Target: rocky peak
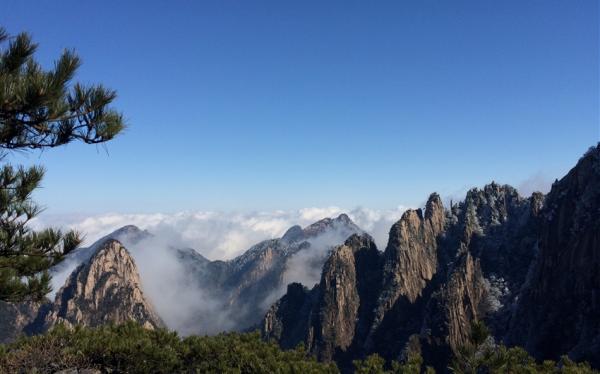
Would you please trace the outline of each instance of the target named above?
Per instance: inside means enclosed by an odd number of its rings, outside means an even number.
[[[359,233],[363,231],[350,219],[348,215],[344,214],[340,214],[339,216],[333,219],[331,218],[326,218],[316,222],[310,225],[303,229],[305,237],[315,237],[324,233],[330,230],[336,229],[342,231],[347,232],[349,237],[353,233]]]
[[[126,225],[114,231],[102,239],[114,239],[129,245],[134,245],[140,242],[145,239],[149,238],[153,236],[151,233],[146,230],[142,230],[138,227],[134,225]]]
[[[286,243],[290,243],[297,242],[303,240],[304,240],[305,237],[303,229],[298,225],[294,225],[288,229],[284,235],[281,240],[285,242]]]
[[[334,221],[347,225],[354,225],[354,223],[347,214],[343,213],[338,216],[338,217],[334,219]]]
[[[88,326],[96,326],[106,323],[122,323],[129,320],[134,320],[149,328],[162,327],[163,323],[155,312],[153,307],[144,297],[139,276],[135,262],[120,242],[111,239],[105,241],[95,254],[88,261],[77,268],[67,280],[66,284],[59,290],[52,308],[46,317],[46,326],[50,327],[58,322],[64,322],[71,325],[80,324]]]
[[[352,346],[360,346],[359,341],[364,340],[370,321],[380,281],[380,254],[376,247],[372,238],[366,234],[360,235],[355,234],[348,238],[344,244],[335,248],[323,268],[323,273],[319,287],[321,291],[318,303],[317,319],[315,326],[313,348],[322,360],[330,360],[351,350]]]
[[[408,339],[409,335],[414,332],[406,326],[417,322],[407,322],[416,318],[420,318],[420,310],[424,305],[422,301],[424,290],[436,274],[438,266],[438,240],[444,229],[446,218],[444,207],[438,194],[432,194],[427,201],[425,215],[421,209],[408,210],[402,215],[401,219],[392,226],[389,236],[388,244],[384,253],[383,273],[379,297],[376,301],[372,323],[365,344],[366,350],[373,350],[377,343],[383,341],[392,341],[396,344],[400,344]],[[390,333],[395,338],[389,338]]]
[[[438,193],[432,193],[428,199],[425,210],[425,219],[430,222],[434,231],[439,233],[444,229],[445,219],[445,210],[441,198]]]
[[[502,185],[492,182],[481,189],[475,188],[468,191],[465,201],[462,207],[466,216],[466,224],[470,232],[480,232],[493,225],[498,225],[506,221],[511,213],[520,206],[523,200],[518,193],[516,189],[508,185]]]
[[[384,296],[379,307],[388,310],[400,295],[406,296],[412,303],[419,296],[427,281],[431,280],[436,271],[437,265],[437,249],[438,237],[442,232],[445,222],[444,209],[438,194],[433,194],[427,202],[425,217],[420,209],[406,211],[398,222],[392,226],[387,247],[385,251],[384,278]]]

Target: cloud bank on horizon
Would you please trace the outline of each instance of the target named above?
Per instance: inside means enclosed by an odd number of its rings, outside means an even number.
[[[32,221],[31,226],[35,229],[47,227],[58,227],[66,229],[74,229],[85,235],[85,245],[91,244],[98,239],[125,225],[135,225],[167,240],[173,245],[192,248],[211,260],[227,260],[241,254],[253,245],[265,239],[281,237],[287,229],[294,225],[306,226],[326,217],[334,217],[345,212],[361,228],[373,236],[379,248],[383,250],[387,244],[389,230],[407,208],[402,206],[387,210],[378,210],[363,208],[348,210],[333,206],[321,208],[305,208],[297,210],[247,213],[231,212],[192,212],[133,214],[110,213],[86,216],[74,215],[42,215]]]

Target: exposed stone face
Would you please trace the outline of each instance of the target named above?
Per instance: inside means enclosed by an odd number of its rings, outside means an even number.
[[[425,217],[420,209],[406,211],[400,220],[392,226],[387,247],[384,254],[385,259],[383,281],[383,290],[378,305],[375,320],[375,324],[381,321],[386,312],[390,310],[400,296],[406,297],[410,303],[414,303],[425,287],[426,283],[432,279],[437,269],[437,240],[443,229],[445,220],[444,209],[439,195],[433,194],[428,201],[426,207]]]
[[[74,271],[57,294],[54,304],[45,319],[46,329],[60,322],[75,325],[96,326],[111,322],[118,324],[131,320],[137,321],[148,328],[162,327],[163,323],[150,304],[144,297],[138,272],[135,263],[125,248],[117,240],[107,240],[88,262],[82,265]]]
[[[364,347],[365,352],[376,351],[388,357],[394,356],[401,346],[405,345],[411,335],[419,331],[424,300],[423,292],[436,274],[438,266],[438,238],[443,232],[445,225],[445,212],[439,195],[433,193],[428,200],[426,206],[425,214],[419,209],[406,211],[398,222],[393,225],[390,231],[389,241],[383,256],[384,260],[382,281],[379,287],[379,296],[377,300],[373,318]]]
[[[115,239],[104,239],[94,248],[96,252],[70,275],[65,284],[58,292],[54,302],[49,301],[38,303],[25,302],[16,304],[0,302],[0,342],[7,343],[15,340],[18,336],[42,333],[60,322],[69,325],[97,326],[108,323],[120,324],[130,320],[137,321],[147,328],[152,329],[165,326],[151,305],[144,297],[136,265],[126,249]]]
[[[304,342],[309,350],[322,360],[335,360],[342,361],[356,354],[361,349],[373,316],[373,311],[377,297],[376,291],[381,283],[381,254],[377,249],[371,237],[365,234],[359,235],[354,234],[344,244],[335,248],[324,265],[320,284],[310,291],[298,284],[289,285],[287,294],[269,310],[262,324],[263,337],[276,339],[286,348],[295,347],[299,342]]]
[[[542,220],[538,254],[529,273],[517,307],[513,316],[507,342],[522,345],[539,359],[554,358],[566,353],[576,360],[586,360],[596,367],[600,367],[600,144],[590,150],[566,176],[553,185],[541,212]]]
[[[483,275],[478,261],[468,252],[459,256],[449,277],[431,297],[424,313],[423,332],[422,337],[425,341],[426,353],[436,358],[432,361],[445,360],[444,356],[452,352],[456,353],[467,341],[471,330],[471,321],[483,319],[485,310],[482,306],[487,292]]]
[[[310,304],[312,317],[302,314],[302,324],[291,322],[290,313],[285,321],[275,308],[270,311],[268,324],[263,324],[265,336],[278,337],[268,331],[296,331],[286,337],[286,347],[293,346],[303,340],[315,355],[323,360],[336,360],[344,370],[351,360],[376,352],[388,359],[402,358],[408,346],[420,345],[423,355],[439,369],[445,370],[449,358],[467,341],[472,320],[485,320],[497,338],[501,340],[508,328],[508,322],[536,249],[544,196],[538,192],[524,199],[510,186],[493,183],[482,188],[469,191],[464,201],[445,210],[438,194],[431,194],[424,210],[409,210],[392,226],[387,247],[368,268],[359,266],[353,246],[348,243],[334,250],[325,264],[320,285],[302,297],[296,306],[306,311]],[[368,290],[359,291],[360,279],[370,279]],[[379,253],[373,246],[372,253]]]
[[[426,361],[444,372],[450,355],[466,343],[473,320],[485,320],[496,339],[523,346],[539,359],[556,359],[563,354],[569,354],[573,359],[589,361],[593,366],[600,367],[600,145],[589,151],[563,179],[555,183],[547,197],[538,192],[527,198],[521,197],[513,187],[494,183],[468,192],[465,200],[445,211],[437,194],[429,198],[424,215],[420,210],[410,210],[392,227],[387,248],[381,257],[382,265],[373,262],[370,271],[382,269],[379,284],[371,282],[369,291],[360,291],[360,279],[377,279],[356,261],[355,247],[347,243],[334,251],[324,266],[322,282],[309,298],[307,291],[297,293],[298,306],[312,305],[311,324],[303,324],[304,333],[294,332],[295,339],[304,339],[319,359],[334,359],[344,367],[348,360],[376,352],[388,359],[401,358],[407,346],[419,345]],[[288,322],[274,312],[269,323],[285,332]],[[374,294],[373,309],[361,308]]]
[[[349,238],[344,245],[337,247],[333,252],[323,267],[323,273],[319,287],[321,291],[319,298],[315,324],[314,349],[320,359],[327,360],[333,359],[336,351],[347,352],[355,340],[358,327],[357,323],[366,323],[360,320],[359,316],[365,318],[372,309],[379,280],[375,276],[379,272],[378,265],[380,261],[380,255],[372,239],[366,234],[362,236],[355,235]],[[365,329],[363,328],[363,338]]]

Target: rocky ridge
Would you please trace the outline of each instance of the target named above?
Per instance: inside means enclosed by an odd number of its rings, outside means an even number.
[[[262,322],[261,329],[264,337],[277,340],[286,349],[302,343],[321,360],[336,360],[342,369],[348,370],[351,360],[376,352],[388,359],[401,359],[415,348],[440,371],[445,372],[449,358],[465,344],[469,336],[472,321],[483,320],[489,326],[496,341],[523,346],[538,359],[557,359],[562,353],[578,360],[587,360],[599,368],[600,346],[600,256],[600,145],[590,150],[562,180],[556,182],[547,196],[537,192],[525,199],[511,186],[492,183],[481,189],[471,189],[463,201],[444,208],[437,194],[431,194],[424,211],[409,209],[391,229],[388,244],[384,252],[379,252],[366,237],[353,237],[333,251],[323,267],[320,284],[311,289],[295,284],[290,285],[286,294],[270,308]],[[369,253],[369,267],[360,266],[356,253]],[[360,291],[360,285],[369,284],[368,291]]]

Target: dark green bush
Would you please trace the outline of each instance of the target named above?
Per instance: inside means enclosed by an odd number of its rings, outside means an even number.
[[[275,343],[262,341],[258,333],[230,333],[213,336],[193,336],[182,338],[175,333],[164,329],[148,330],[135,323],[131,322],[120,326],[109,325],[96,328],[78,327],[71,329],[60,326],[43,335],[22,338],[16,342],[8,345],[0,345],[0,373],[53,373],[60,370],[78,368],[92,368],[112,373],[339,373],[335,364],[319,363],[301,347],[287,351],[281,350]],[[537,362],[523,349],[518,347],[508,348],[502,345],[497,345],[486,335],[488,330],[482,325],[474,327],[472,341],[459,351],[449,368],[452,372],[469,374],[482,373],[549,373],[581,374],[596,373],[585,363],[575,363],[565,356],[558,362],[551,361]],[[417,353],[410,354],[405,363],[388,363],[376,354],[354,362],[355,372],[362,374],[409,374],[430,373],[434,370],[425,366],[421,355]]]
[[[258,333],[241,334],[231,333],[208,337],[193,336],[181,339],[176,333],[161,329],[157,330],[146,330],[134,322],[118,326],[109,325],[97,328],[80,328],[70,329],[58,327],[43,335],[25,338],[7,346],[3,346],[0,352],[0,367],[4,373],[51,373],[58,370],[74,368],[95,368],[104,371],[120,373],[338,373],[336,365],[319,363],[309,357],[302,349],[283,351],[274,344],[262,341]]]

